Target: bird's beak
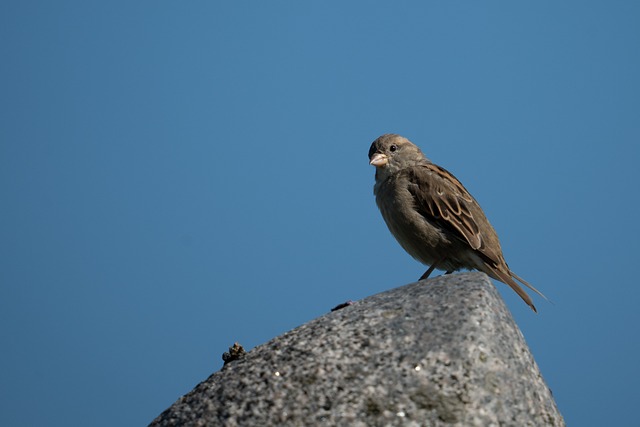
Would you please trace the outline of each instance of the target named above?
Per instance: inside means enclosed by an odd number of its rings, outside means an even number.
[[[387,155],[380,153],[376,153],[371,157],[370,161],[370,165],[372,165],[376,167],[377,168],[382,167],[388,164],[388,159]]]

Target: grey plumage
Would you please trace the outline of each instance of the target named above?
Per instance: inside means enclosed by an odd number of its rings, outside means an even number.
[[[504,258],[497,234],[487,219],[478,203],[452,174],[429,160],[418,147],[402,136],[386,133],[374,141],[369,151],[370,164],[376,167],[374,192],[377,204],[390,231],[403,248],[417,260],[430,267],[420,279],[426,279],[435,267],[448,273],[462,269],[476,269],[508,285],[536,312],[535,307],[530,297],[519,285],[516,280],[544,297],[541,293],[510,270]]]

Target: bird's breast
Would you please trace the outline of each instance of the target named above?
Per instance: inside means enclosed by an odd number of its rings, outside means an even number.
[[[449,240],[442,230],[418,212],[415,205],[415,199],[408,189],[408,184],[406,180],[392,177],[380,183],[376,183],[374,190],[377,204],[384,220],[392,234],[400,244],[412,257],[425,264],[430,264],[440,257],[439,254],[442,248],[448,244]]]

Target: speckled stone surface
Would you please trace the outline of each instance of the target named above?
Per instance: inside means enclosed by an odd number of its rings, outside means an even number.
[[[243,359],[234,361],[212,375],[176,402],[152,422],[152,426],[492,426],[563,426],[564,422],[530,352],[512,317],[492,283],[483,273],[463,273],[444,276],[408,285],[366,298],[340,310],[329,313],[251,350]]]

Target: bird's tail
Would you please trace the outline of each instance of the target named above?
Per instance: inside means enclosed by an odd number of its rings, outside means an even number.
[[[526,281],[513,272],[505,265],[506,269],[502,269],[491,264],[485,263],[485,265],[489,271],[485,271],[492,277],[510,286],[523,300],[533,311],[537,313],[537,310],[531,298],[516,281],[516,280],[524,285],[548,301],[548,298],[538,290]]]

